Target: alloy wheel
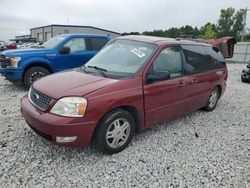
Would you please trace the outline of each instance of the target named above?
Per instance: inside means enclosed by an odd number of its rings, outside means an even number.
[[[115,149],[120,147],[126,143],[129,137],[130,133],[130,124],[127,120],[123,118],[121,118],[114,120],[109,126],[106,135],[106,141],[109,147],[110,147]]]
[[[207,105],[211,108],[214,108],[215,104],[216,105],[218,98],[218,92],[215,90],[213,90],[210,96],[209,100],[209,104]]]
[[[31,74],[30,79],[30,83],[32,83],[37,80],[45,76],[46,75],[42,72],[33,72],[35,73]]]

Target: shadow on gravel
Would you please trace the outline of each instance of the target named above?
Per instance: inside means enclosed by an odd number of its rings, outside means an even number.
[[[28,89],[26,88],[22,82],[19,82],[13,83],[6,80],[0,80],[0,90],[4,90],[5,92],[12,91],[28,91]]]
[[[50,159],[60,156],[66,159],[75,160],[79,160],[79,156],[83,160],[91,156],[91,158],[100,158],[106,156],[110,156],[105,154],[104,154],[94,148],[93,144],[87,147],[72,148],[70,147],[59,146],[50,142],[36,134],[30,129],[28,129],[25,138],[29,145],[26,149],[31,150],[35,153],[41,152],[41,148],[43,148],[43,152],[46,159]],[[139,146],[141,142],[145,139],[152,139],[156,136],[158,131],[165,132],[168,134],[172,134],[176,135],[181,127],[188,126],[193,126],[187,123],[189,119],[193,119],[197,114],[204,113],[201,111],[196,111],[185,115],[175,120],[170,121],[159,124],[151,128],[143,130],[142,132],[135,134],[131,144],[127,147],[135,147]],[[197,133],[194,131],[193,138],[197,137]],[[114,155],[119,155],[119,153],[118,153]]]

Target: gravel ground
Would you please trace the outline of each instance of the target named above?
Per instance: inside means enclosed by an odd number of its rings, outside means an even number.
[[[194,112],[174,121],[168,122],[145,131],[135,136],[129,147],[122,152],[111,156],[105,155],[97,151],[92,147],[76,149],[56,146],[36,135],[26,124],[20,113],[19,100],[26,92],[23,88],[17,87],[0,77],[0,187],[237,187],[241,188],[250,187],[250,100],[250,84],[240,83],[240,72],[244,66],[243,64],[228,64],[229,76],[227,91],[214,111],[209,113],[201,111]]]

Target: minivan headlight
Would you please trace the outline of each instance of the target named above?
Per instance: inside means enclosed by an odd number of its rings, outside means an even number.
[[[18,67],[18,63],[21,59],[21,57],[11,57],[10,60],[10,66],[13,67]]]
[[[64,97],[57,101],[55,105],[54,105],[50,111],[51,113],[62,116],[69,117],[83,117],[85,113],[87,106],[87,101],[85,98],[81,97]]]

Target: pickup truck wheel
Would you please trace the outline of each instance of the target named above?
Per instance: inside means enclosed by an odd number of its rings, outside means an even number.
[[[207,105],[203,108],[205,109],[203,110],[210,111],[214,110],[217,104],[220,97],[220,93],[218,87],[215,87],[212,91],[208,99]]]
[[[24,82],[25,86],[29,88],[32,84],[35,81],[49,74],[50,74],[48,70],[46,68],[40,67],[33,67],[29,69],[25,72],[24,78]]]
[[[105,116],[101,121],[96,130],[93,141],[94,141],[94,144],[98,149],[107,154],[112,154],[117,153],[121,151],[127,147],[129,143],[130,143],[135,131],[135,121],[132,115],[128,112],[124,110],[120,109],[119,109],[106,114]]]

